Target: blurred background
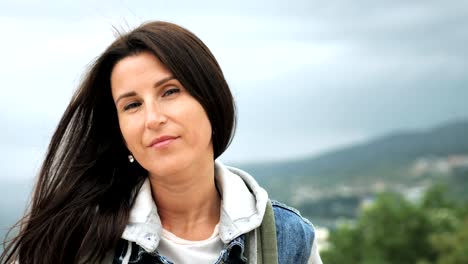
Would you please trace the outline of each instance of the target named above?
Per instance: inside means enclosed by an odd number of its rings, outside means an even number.
[[[238,111],[237,133],[229,149],[220,159],[226,164],[240,167],[254,175],[269,192],[270,197],[296,207],[315,224],[324,263],[468,263],[468,103],[468,1],[345,1],[341,0],[319,1],[207,1],[104,1],[0,0],[0,125],[0,234],[3,239],[7,229],[25,212],[34,181],[53,131],[88,65],[112,42],[114,29],[128,30],[147,20],[164,20],[183,25],[201,38],[218,59],[236,99]]]

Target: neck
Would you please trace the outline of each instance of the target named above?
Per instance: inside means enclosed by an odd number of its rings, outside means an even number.
[[[202,240],[210,237],[216,224],[219,222],[220,210],[220,198],[215,185],[214,176],[214,162],[211,162],[205,166],[187,169],[176,174],[178,175],[167,175],[164,177],[158,177],[150,175],[153,197],[157,206],[159,215],[164,228],[179,237],[189,240]]]

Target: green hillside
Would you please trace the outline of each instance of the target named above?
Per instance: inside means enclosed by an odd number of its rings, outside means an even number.
[[[343,204],[352,203],[357,206],[367,197],[372,195],[376,192],[386,190],[395,190],[411,194],[412,189],[425,188],[434,183],[445,183],[454,188],[454,194],[468,196],[463,193],[463,188],[468,186],[468,176],[463,166],[450,168],[444,171],[436,166],[454,166],[452,161],[456,158],[468,158],[468,120],[464,120],[447,124],[424,131],[404,131],[377,138],[364,143],[329,152],[320,156],[281,162],[246,164],[237,165],[254,175],[257,179],[269,192],[272,198],[284,201],[310,212],[314,206],[316,212],[322,209],[330,210],[342,207]],[[335,215],[350,215],[349,205],[340,210]]]

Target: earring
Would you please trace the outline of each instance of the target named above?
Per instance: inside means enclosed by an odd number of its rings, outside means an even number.
[[[129,154],[131,155],[128,155],[129,162],[132,163],[134,162],[134,158],[133,155]]]

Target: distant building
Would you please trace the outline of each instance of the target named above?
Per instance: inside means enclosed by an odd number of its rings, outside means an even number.
[[[439,174],[448,175],[452,174],[456,170],[468,170],[468,155],[452,155],[445,157],[422,157],[416,160],[410,170],[411,175],[415,176],[419,176],[430,173],[435,173]]]

